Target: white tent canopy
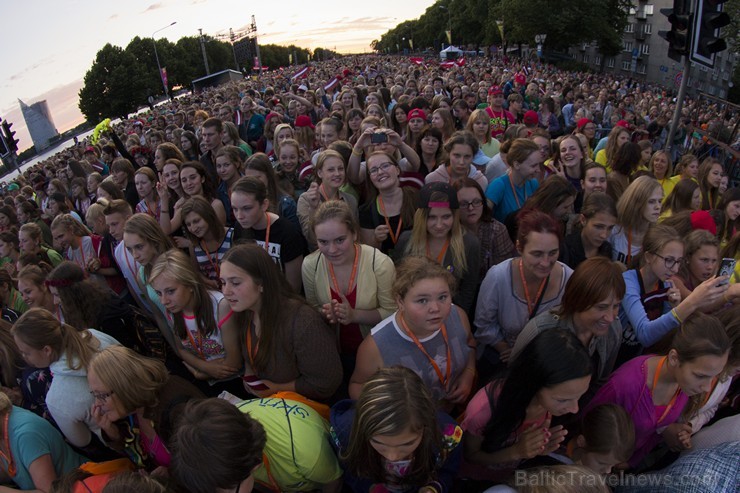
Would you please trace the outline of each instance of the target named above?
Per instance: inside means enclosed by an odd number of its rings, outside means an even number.
[[[439,55],[441,60],[454,60],[462,56],[462,50],[452,45],[451,45],[440,51]]]

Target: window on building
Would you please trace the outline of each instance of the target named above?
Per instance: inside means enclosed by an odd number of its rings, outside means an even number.
[[[640,74],[645,74],[646,72],[646,65],[644,64],[638,64],[637,71]]]
[[[630,6],[629,11],[629,15],[636,15],[637,11],[635,7],[634,6]]]
[[[614,68],[615,66],[615,58],[613,57],[608,57],[607,60],[607,64],[608,68]]]
[[[628,52],[632,51],[633,47],[633,45],[632,41],[624,41],[623,46],[623,51],[627,51]]]
[[[622,70],[624,70],[629,71],[631,68],[631,62],[629,61],[622,61]]]
[[[723,89],[722,88],[719,92],[719,98],[724,99],[726,98],[726,91]]]
[[[633,33],[635,29],[635,27],[634,23],[628,23],[625,27],[624,32],[627,33]]]
[[[646,34],[651,34],[652,30],[652,24],[650,23],[645,23],[643,27],[643,33]]]
[[[595,65],[600,66],[601,64],[601,57],[597,55],[595,58],[594,63]]]
[[[649,55],[649,44],[645,43],[644,42],[641,46],[641,50],[642,54],[647,55]]]
[[[582,58],[582,62],[586,64],[590,63],[589,62],[589,56],[585,54],[584,54]]]
[[[654,5],[652,4],[646,4],[644,8],[644,11],[646,15],[653,15],[654,7]]]

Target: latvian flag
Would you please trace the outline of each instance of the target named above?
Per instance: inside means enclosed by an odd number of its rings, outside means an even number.
[[[338,76],[334,76],[324,87],[325,92],[326,91],[330,91],[334,89],[338,86],[339,82],[339,78]]]
[[[424,59],[421,57],[410,57],[409,60],[413,63],[417,65],[423,65]]]
[[[301,69],[291,77],[291,80],[294,81],[297,79],[301,78],[305,78],[307,77],[310,70],[310,67],[307,65]]]

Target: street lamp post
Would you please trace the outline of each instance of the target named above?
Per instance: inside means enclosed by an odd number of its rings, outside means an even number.
[[[176,21],[173,21],[172,23],[154,32],[152,35],[155,57],[156,61],[161,82],[164,90],[165,96],[169,99],[168,89],[163,76],[161,67],[160,62],[158,56],[156,45],[156,40],[154,37],[155,34],[176,24]]]
[[[452,43],[452,39],[451,18],[451,12],[448,6],[442,5],[440,5],[439,8],[444,10],[447,11],[448,15],[448,42],[450,46]]]

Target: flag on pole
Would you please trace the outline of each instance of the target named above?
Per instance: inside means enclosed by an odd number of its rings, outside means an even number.
[[[450,45],[452,44],[451,37],[451,30],[445,30],[449,46]]]
[[[296,81],[294,80],[301,78],[305,78],[307,77],[310,70],[310,67],[307,65],[294,74],[291,78],[292,81]]]
[[[417,65],[423,65],[423,58],[421,57],[410,57],[409,60],[413,63]]]
[[[339,78],[335,75],[324,87],[324,91],[328,91],[332,90],[337,87],[339,82]]]
[[[168,79],[166,67],[162,67],[161,72],[161,77],[164,85],[167,86],[168,86]]]

